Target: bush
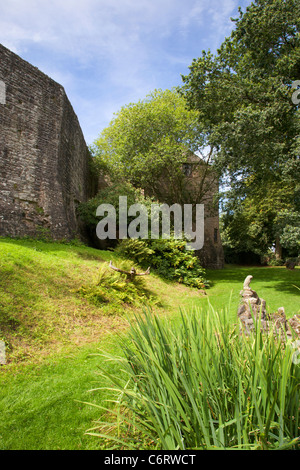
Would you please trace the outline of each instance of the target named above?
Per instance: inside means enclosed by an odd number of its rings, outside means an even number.
[[[195,310],[182,314],[182,321],[176,326],[150,313],[137,317],[131,325],[129,338],[124,340],[125,359],[114,359],[122,363],[121,369],[127,373],[122,386],[120,377],[113,377],[107,373],[116,385],[120,395],[117,399],[117,409],[107,410],[112,413],[114,423],[99,424],[88,433],[101,437],[106,436],[106,444],[130,449],[141,448],[141,441],[145,448],[162,450],[211,449],[235,449],[264,450],[294,448],[299,449],[299,430],[300,368],[293,360],[294,348],[280,343],[271,332],[265,336],[258,325],[251,337],[240,335],[239,326],[231,326],[226,311],[220,315],[212,310],[205,313]],[[109,434],[105,433],[106,424]]]
[[[275,266],[273,267],[279,266],[283,266],[284,264],[284,260],[280,258],[273,258],[273,257],[268,261],[268,265],[271,266]]]
[[[270,252],[265,258],[265,260],[268,266],[275,266],[273,267],[279,266],[283,266],[284,264],[284,260],[281,258],[277,258],[273,252]]]
[[[205,277],[205,271],[200,264],[199,260],[192,251],[186,250],[187,241],[178,239],[171,238],[165,239],[152,240],[154,239],[142,240],[128,239],[121,242],[115,251],[121,256],[132,259],[141,264],[151,266],[157,274],[169,280],[173,280],[191,287],[195,287],[201,289],[208,287],[209,283]]]
[[[121,241],[115,250],[114,249],[115,253],[124,258],[135,260],[137,262],[141,265],[145,266],[149,261],[154,253],[154,251],[149,245],[148,241],[139,239],[132,239],[128,238],[130,239],[125,239]]]
[[[77,213],[84,224],[90,229],[96,231],[96,227],[99,221],[99,217],[96,216],[96,211],[99,205],[104,204],[111,204],[116,210],[117,222],[119,218],[119,196],[126,196],[128,207],[136,203],[143,203],[147,208],[151,208],[152,199],[145,197],[144,196],[141,190],[134,188],[129,182],[119,182],[110,185],[100,190],[96,196],[84,203],[79,204],[77,208]],[[132,218],[128,216],[128,224]]]
[[[99,270],[98,277],[94,284],[81,286],[76,292],[93,304],[97,306],[106,308],[108,314],[113,314],[121,308],[119,307],[132,306],[153,305],[157,303],[156,299],[146,287],[146,283],[143,277],[137,276],[135,278],[132,282],[126,282],[126,275],[115,271],[109,268],[108,264],[104,263]],[[129,272],[132,266],[127,262],[118,263],[118,267]]]

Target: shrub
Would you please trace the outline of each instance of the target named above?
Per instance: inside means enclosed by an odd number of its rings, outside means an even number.
[[[132,259],[145,265],[150,265],[155,270],[157,274],[167,279],[176,281],[183,284],[201,289],[209,286],[209,282],[205,279],[205,271],[200,264],[199,260],[192,251],[186,250],[187,241],[183,239],[177,239],[171,238],[169,239],[161,239],[137,240],[133,239],[123,240],[115,250],[121,256]]]
[[[267,264],[270,266],[283,266],[284,264],[284,260],[280,258],[277,258],[274,253],[271,253],[267,259]]]
[[[116,441],[123,448],[141,448],[141,439],[145,448],[169,450],[204,449],[270,449],[299,448],[299,431],[300,367],[293,360],[294,349],[289,344],[283,345],[271,333],[265,337],[258,325],[252,336],[248,337],[240,334],[239,327],[229,323],[226,312],[219,314],[211,310],[205,314],[198,310],[182,314],[181,322],[176,326],[148,312],[131,322],[129,339],[124,338],[125,359],[115,358],[122,363],[121,369],[127,373],[123,387],[120,377],[113,377],[106,373],[116,385],[119,395],[116,401],[117,408],[107,411],[112,413],[115,424],[109,423],[110,433],[105,432],[105,424],[100,422],[89,433],[106,439],[106,444],[110,446]]]
[[[140,264],[145,266],[149,261],[154,253],[154,250],[150,247],[148,242],[146,240],[136,239],[132,239],[131,238],[122,240],[114,251],[121,257],[134,260]]]

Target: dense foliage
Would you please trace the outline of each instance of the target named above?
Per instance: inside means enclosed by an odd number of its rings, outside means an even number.
[[[295,210],[293,202],[294,198],[294,193],[292,188],[287,184],[281,184],[280,187],[270,181],[265,183],[265,187],[249,191],[246,197],[235,200],[231,198],[223,204],[224,210],[221,216],[222,234],[222,241],[225,252],[235,251],[237,253],[246,252],[258,254],[258,259],[268,253],[270,247],[275,243],[279,259],[292,256],[297,256],[300,252],[300,213]]]
[[[201,195],[190,188],[182,170],[182,166],[187,160],[190,152],[195,152],[201,150],[204,144],[202,126],[198,118],[198,112],[187,108],[186,101],[174,90],[156,90],[143,100],[124,106],[115,116],[108,127],[102,131],[92,148],[92,152],[101,172],[109,174],[112,181],[127,181],[137,188],[143,188],[146,194],[153,196],[160,201],[168,203],[186,203],[188,199],[200,199],[209,188],[204,184],[198,186],[202,188]],[[201,163],[203,172],[203,184],[205,179],[210,156],[206,160],[203,156]]]
[[[120,394],[117,400],[117,409],[113,410],[112,423],[103,423],[99,434],[100,423],[91,433],[104,438],[107,427],[107,445],[118,445],[130,449],[140,448],[142,442],[144,448],[163,450],[216,449],[270,450],[274,449],[299,448],[299,391],[300,369],[293,359],[295,351],[290,343],[285,346],[275,339],[272,333],[266,336],[261,333],[258,323],[252,337],[241,335],[238,328],[230,324],[226,312],[221,315],[211,310],[206,312],[194,311],[183,313],[179,325],[175,325],[147,312],[131,323],[130,336],[124,343],[125,359],[121,359],[122,368],[128,375],[123,387],[120,378],[109,374]]]
[[[119,216],[119,196],[126,196],[128,207],[134,204],[139,203],[143,204],[148,210],[149,214],[151,214],[151,205],[153,201],[150,197],[145,197],[143,191],[137,189],[129,182],[117,181],[110,184],[106,187],[101,189],[94,198],[89,199],[88,201],[79,205],[77,209],[77,212],[84,224],[92,230],[96,231],[96,227],[100,219],[96,215],[96,211],[99,205],[104,204],[110,204],[116,209],[116,221],[118,224]],[[128,223],[133,219],[128,216]]]
[[[175,239],[172,235],[170,239],[151,239],[151,209],[152,199],[144,196],[140,190],[136,189],[129,183],[115,183],[100,191],[97,196],[86,203],[81,204],[78,208],[78,212],[81,218],[90,229],[95,233],[97,224],[100,219],[96,215],[96,210],[99,205],[103,203],[112,204],[116,209],[116,221],[118,225],[119,209],[119,195],[127,196],[128,206],[137,203],[142,203],[148,211],[149,239],[125,239],[120,242],[116,249],[118,254],[128,259],[144,266],[150,266],[154,269],[156,273],[167,279],[176,281],[192,287],[203,288],[208,286],[208,282],[205,278],[205,271],[201,266],[199,260],[192,251],[186,250],[187,241],[184,239]],[[128,217],[128,224],[132,221],[132,217]],[[172,230],[172,219],[171,222],[170,220]]]
[[[207,142],[213,150],[215,164],[223,174],[225,183],[231,189],[225,193],[223,209],[225,213],[224,225],[236,250],[245,244],[255,251],[262,251],[276,243],[280,255],[281,245],[295,250],[295,238],[299,233],[299,223],[296,213],[300,214],[300,164],[299,149],[300,121],[297,103],[292,98],[296,91],[291,86],[300,76],[300,5],[298,0],[256,0],[235,20],[235,27],[230,37],[225,40],[215,55],[204,51],[201,57],[192,62],[189,75],[183,77],[184,84],[181,89],[191,108],[199,112],[199,118],[205,129]],[[279,231],[282,211],[289,211],[296,231]]]
[[[168,239],[151,239],[145,240],[131,239],[123,240],[116,249],[116,253],[127,258],[133,259],[145,266],[148,265],[158,274],[166,279],[173,280],[186,285],[197,288],[202,289],[209,286],[209,282],[206,280],[205,271],[200,264],[199,260],[192,251],[186,250],[187,241],[183,239],[177,239],[172,238]]]

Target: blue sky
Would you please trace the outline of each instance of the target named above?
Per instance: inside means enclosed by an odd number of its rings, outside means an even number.
[[[63,85],[78,117],[87,143],[91,144],[122,106],[143,99],[147,94],[155,89],[168,89],[181,84],[181,74],[186,75],[193,59],[200,56],[202,50],[216,50],[234,26],[229,17],[238,17],[238,5],[244,10],[252,2],[248,0],[47,0],[0,0],[0,42],[58,82]]]

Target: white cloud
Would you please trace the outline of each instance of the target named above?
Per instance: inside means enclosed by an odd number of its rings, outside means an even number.
[[[11,45],[19,51],[31,43],[39,44],[44,47],[53,48],[59,53],[67,54],[83,61],[88,60],[96,53],[98,57],[109,56],[113,58],[132,54],[133,50],[138,52],[145,51],[145,47],[150,40],[156,42],[160,39],[167,38],[174,33],[186,35],[191,34],[191,28],[203,26],[203,21],[207,11],[211,11],[215,23],[219,26],[223,22],[228,22],[228,13],[236,4],[236,0],[187,0],[183,2],[179,0],[66,0],[51,0],[47,1],[35,0],[0,0],[1,7],[0,28],[0,40]]]
[[[194,4],[191,9],[186,12],[182,17],[180,23],[182,30],[181,28],[181,32],[185,37],[192,23],[197,22],[200,28],[202,26],[203,22],[203,14],[207,6],[205,1],[201,0],[197,0]]]
[[[123,51],[143,40],[143,36],[159,28],[163,24],[167,25],[173,10],[171,1],[167,0],[161,6],[159,1],[137,0],[63,0],[53,0],[41,2],[40,0],[11,0],[9,2],[1,0],[0,35],[1,39],[15,44],[16,48],[20,49],[24,43],[33,42],[55,47],[58,51],[81,57],[83,53],[83,49],[88,52],[98,50],[99,54],[116,54],[119,50]]]
[[[13,51],[32,63],[64,86],[71,101],[89,135],[93,132],[95,120],[101,122],[107,121],[112,109],[117,112],[120,106],[143,97],[155,88],[164,87],[170,88],[180,81],[180,73],[185,73],[192,59],[200,55],[202,49],[218,47],[225,35],[230,32],[230,16],[240,3],[236,0],[154,0],[0,0],[0,42]],[[89,126],[88,119],[94,120]]]
[[[226,35],[230,34],[234,24],[230,21],[230,17],[232,13],[236,6],[236,0],[224,0],[217,6],[215,0],[211,5],[208,11],[209,16],[210,15],[212,23],[212,28],[216,31],[218,31],[218,33],[222,38]]]

